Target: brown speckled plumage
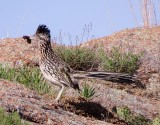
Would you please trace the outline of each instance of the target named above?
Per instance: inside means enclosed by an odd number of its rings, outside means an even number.
[[[28,43],[32,43],[29,41],[35,40],[33,41],[38,42],[39,58],[39,66],[42,73],[45,79],[49,81],[54,85],[61,87],[61,90],[60,90],[58,95],[56,99],[57,102],[60,98],[64,89],[64,87],[71,87],[79,90],[79,87],[77,82],[73,82],[73,81],[70,76],[69,73],[71,70],[69,66],[62,60],[60,59],[52,49],[51,45],[51,41],[50,30],[45,26],[47,25],[39,25],[39,26],[37,30],[35,35],[31,37],[25,36],[22,38],[27,39]]]

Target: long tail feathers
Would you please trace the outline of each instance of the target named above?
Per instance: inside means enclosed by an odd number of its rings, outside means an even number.
[[[140,87],[142,88],[146,88],[145,87],[135,76],[132,76],[128,74],[123,73],[119,73],[103,72],[89,72],[77,71],[72,74],[75,79],[91,78],[100,79],[102,80],[115,82],[122,83],[126,83],[135,84]]]

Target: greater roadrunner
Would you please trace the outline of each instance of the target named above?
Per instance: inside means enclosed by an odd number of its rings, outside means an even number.
[[[52,49],[51,44],[51,40],[50,31],[47,27],[46,25],[39,25],[39,26],[34,36],[23,36],[24,39],[27,39],[27,42],[30,43],[33,41],[38,42],[39,58],[39,66],[44,78],[49,81],[54,85],[58,86],[61,88],[56,99],[57,102],[60,98],[63,92],[65,87],[71,87],[75,89],[76,90],[80,91],[78,83],[74,78],[78,79],[85,78],[96,78],[109,81],[117,82],[121,82],[138,83],[138,86],[141,85],[134,77],[127,74],[121,73],[101,72],[87,72],[73,71],[64,61],[60,59]]]
[[[71,87],[79,91],[80,90],[79,87],[78,82],[74,81],[76,80],[71,79],[71,77],[69,73],[71,70],[71,69],[64,61],[60,59],[52,49],[51,44],[51,40],[50,31],[47,27],[46,25],[39,25],[39,26],[35,34],[36,35],[30,36],[25,36],[22,38],[27,39],[28,44],[29,42],[30,44],[32,40],[36,42],[38,42],[39,58],[39,66],[44,78],[49,81],[51,82],[51,84],[58,86],[61,88],[56,99],[56,101],[60,101],[58,100],[60,99],[65,87]]]

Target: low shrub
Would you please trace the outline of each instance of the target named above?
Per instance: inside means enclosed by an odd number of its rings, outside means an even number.
[[[117,107],[116,110],[117,115],[119,119],[123,120],[129,124],[130,125],[150,125],[151,123],[152,122],[144,117],[145,116],[139,115],[134,115],[130,110],[128,107]]]
[[[114,47],[112,48],[110,53],[109,54],[105,52],[103,48],[101,48],[95,51],[82,47],[70,47],[60,46],[56,46],[54,49],[58,56],[60,56],[60,58],[70,65],[70,67],[74,69],[75,70],[81,70],[85,71],[90,70],[97,70],[100,66],[102,70],[106,71],[115,72],[119,72],[132,74],[138,69],[139,65],[140,54],[134,54],[131,52],[125,53],[120,52],[118,48]]]
[[[138,69],[139,65],[139,61],[140,55],[135,54],[131,53],[133,52],[125,53],[120,52],[118,48],[113,47],[111,50],[110,54],[108,56],[102,48],[99,51],[99,58],[101,63],[101,67],[106,71],[117,72],[127,73],[131,74],[135,72]]]
[[[160,117],[157,117],[153,119],[152,124],[153,125],[160,125]]]
[[[87,49],[88,48],[78,47],[73,47],[57,46],[59,47],[55,47],[54,49],[58,56],[68,64],[71,65],[69,66],[75,70],[82,70],[86,71],[89,70],[93,70],[98,67],[98,64],[96,56],[93,50]]]

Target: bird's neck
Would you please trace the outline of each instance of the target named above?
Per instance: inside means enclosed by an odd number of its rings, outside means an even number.
[[[51,45],[51,43],[49,42],[42,42],[39,44],[39,48],[40,52],[39,50],[40,55],[40,59],[44,59],[51,58],[50,56],[52,56],[53,51]]]

